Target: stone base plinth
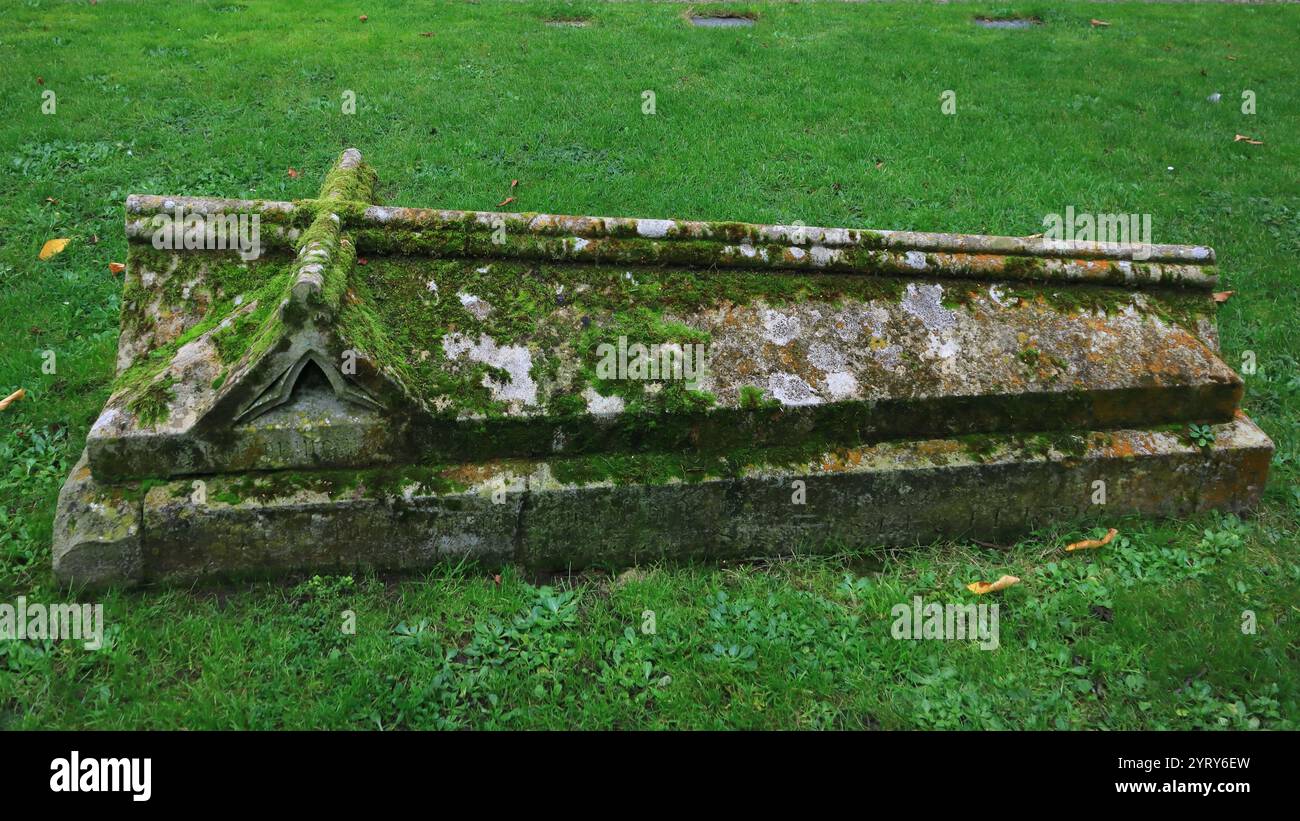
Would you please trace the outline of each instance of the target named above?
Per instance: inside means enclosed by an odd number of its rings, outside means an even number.
[[[1090,517],[1108,520],[1130,513],[1177,517],[1209,509],[1240,511],[1253,507],[1262,492],[1273,447],[1267,436],[1243,415],[1230,423],[1214,426],[1215,443],[1203,449],[1190,443],[1181,429],[987,436],[891,442],[821,453],[676,457],[633,456],[507,461],[441,467],[203,476],[165,482],[100,484],[81,461],[61,493],[55,527],[54,569],[61,581],[88,586],[183,583],[206,579],[362,568],[405,571],[461,558],[553,568],[627,564],[663,558],[702,559],[772,556],[804,551],[925,543],[944,538],[1006,539],[1050,521]],[[1105,482],[1105,505],[1095,504],[1099,482]]]

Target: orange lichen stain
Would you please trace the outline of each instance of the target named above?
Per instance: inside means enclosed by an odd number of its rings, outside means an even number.
[[[934,254],[941,266],[950,267],[964,267],[976,272],[999,272],[1005,267],[1006,257],[1001,255],[990,254],[949,253],[947,254]]]
[[[1136,451],[1132,443],[1125,439],[1117,439],[1108,446],[1101,448],[1101,453],[1104,457],[1115,458],[1132,458],[1136,456]]]
[[[923,458],[931,458],[951,456],[962,452],[963,448],[961,444],[952,440],[943,439],[939,440],[931,440],[915,443],[913,449],[916,455]]]
[[[440,472],[438,477],[462,484],[476,484],[500,477],[502,473],[502,466],[500,462],[487,462],[483,463],[465,463]]]
[[[853,469],[861,464],[863,456],[861,448],[832,451],[824,454],[821,466],[822,472],[841,472]]]
[[[1156,452],[1158,445],[1157,435],[1151,433],[1142,432],[1131,435],[1133,439],[1132,444],[1136,453],[1140,455],[1148,455]]]

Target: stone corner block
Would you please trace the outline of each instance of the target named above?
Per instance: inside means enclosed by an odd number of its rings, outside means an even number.
[[[53,533],[53,567],[56,578],[62,583],[93,588],[136,585],[142,580],[141,513],[139,501],[123,486],[107,487],[96,482],[89,467],[87,456],[84,451],[59,495]]]

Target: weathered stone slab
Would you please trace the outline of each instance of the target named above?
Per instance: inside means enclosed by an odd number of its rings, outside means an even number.
[[[1040,519],[1074,516],[1095,468],[1123,463],[1097,435],[1150,448],[1116,476],[1142,475],[1155,484],[1122,504],[1152,512],[1243,507],[1258,495],[1261,444],[1238,413],[1243,383],[1217,355],[1212,249],[1198,246],[1114,246],[1024,238],[390,207],[373,203],[376,176],[351,149],[329,174],[317,199],[279,202],[132,195],[127,202],[128,259],[116,382],[61,501],[56,569],[73,581],[164,580],[319,566],[418,567],[452,554],[563,565],[653,555],[737,555],[781,550],[789,542],[909,541],[970,532],[1005,533]],[[1177,431],[1192,423],[1219,425],[1228,439],[1206,455],[1182,442]],[[1075,452],[1039,460],[1031,444],[1075,442]],[[780,501],[794,480],[810,495],[802,506]],[[829,453],[854,461],[842,470],[821,467]],[[989,458],[980,442],[1006,450],[1006,463]],[[519,488],[498,494],[489,489],[507,479]]]
[[[818,281],[824,295],[734,301],[724,297],[656,317],[651,328],[635,312],[641,293],[673,288],[672,276],[644,270],[637,285],[583,300],[595,277],[625,284],[624,271],[555,269],[542,290],[574,294],[565,305],[489,323],[478,320],[458,302],[442,314],[410,315],[427,282],[410,282],[405,268],[372,259],[363,276],[372,293],[385,293],[374,311],[384,327],[398,328],[367,361],[410,388],[395,411],[337,399],[323,379],[316,391],[303,387],[292,411],[272,410],[232,426],[204,424],[204,417],[238,418],[239,406],[212,385],[222,370],[210,335],[202,335],[182,348],[170,367],[176,409],[156,425],[141,424],[128,399],[115,398],[90,433],[90,456],[99,476],[123,478],[153,476],[161,465],[192,473],[622,451],[674,451],[703,440],[716,447],[785,443],[812,438],[855,443],[909,436],[956,435],[1011,430],[1102,428],[1183,421],[1226,422],[1239,403],[1243,384],[1206,343],[1146,294],[1075,287],[1095,304],[1053,304],[1043,291],[1010,293],[995,283],[899,281],[896,294],[865,278],[851,284]],[[636,363],[637,347],[663,345],[644,370],[664,374],[686,357],[694,357],[694,382],[669,378],[609,380],[598,377],[603,344],[613,365]],[[482,298],[470,290],[490,277],[517,283],[525,271],[489,262],[483,275],[439,267],[440,286],[491,312],[500,294]],[[315,339],[286,353],[319,375],[356,344]],[[284,370],[286,381],[303,372]]]
[[[86,506],[117,505],[123,496],[136,499],[124,518],[143,526],[133,531],[135,564],[113,565],[111,582],[185,582],[197,579],[315,569],[413,569],[448,559],[511,560],[542,567],[577,567],[675,559],[764,556],[863,546],[924,544],[940,538],[1013,536],[1052,518],[1116,517],[1131,513],[1178,517],[1209,509],[1244,511],[1257,502],[1266,479],[1272,444],[1258,428],[1244,418],[1213,428],[1217,440],[1211,449],[1197,448],[1176,432],[1123,430],[1055,436],[1000,435],[973,440],[901,441],[825,452],[788,463],[733,463],[640,456],[609,465],[562,459],[526,460],[466,469],[305,473],[205,479],[205,496],[196,496],[196,479],[179,480],[142,489],[136,484],[100,486],[79,472],[79,497]],[[68,565],[68,553],[55,553],[60,574],[93,572],[93,568]],[[1107,483],[1107,504],[1092,505],[1097,480]],[[1195,487],[1193,493],[1169,493],[1171,487]]]
[[[398,472],[334,472],[255,475],[174,482],[151,487],[141,502],[144,531],[142,581],[172,581],[225,576],[269,574],[297,569],[347,569],[364,566],[395,570],[427,567],[441,560],[464,558],[489,562],[509,561],[515,556],[526,478],[506,470],[407,470]],[[204,488],[196,497],[196,481]]]

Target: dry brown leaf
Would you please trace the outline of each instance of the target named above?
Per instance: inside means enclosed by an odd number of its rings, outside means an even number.
[[[1065,549],[1069,552],[1086,549],[1094,549],[1102,547],[1110,543],[1119,532],[1114,528],[1110,528],[1104,537],[1097,539],[1085,540],[1067,545]]]
[[[0,401],[0,411],[2,411],[15,402],[24,398],[26,393],[24,389],[20,388],[9,396]]]
[[[368,16],[364,14],[363,14],[358,17],[360,22],[364,23],[368,20]]]
[[[1213,293],[1213,298],[1216,303],[1223,303],[1227,301],[1235,294],[1235,291],[1227,291],[1217,292]]]
[[[1021,582],[1020,578],[1009,575],[1004,575],[997,580],[991,583],[980,581],[973,582],[967,585],[967,589],[977,595],[983,595],[988,593],[999,592]]]
[[[301,174],[295,169],[291,167],[287,170],[288,177],[292,178],[298,178]]]
[[[108,266],[111,274],[116,275],[122,273],[125,269],[126,265],[116,262],[109,262]]]
[[[1108,22],[1097,19],[1090,19],[1090,24],[1094,27],[1107,27],[1110,25]]]
[[[39,259],[46,260],[62,252],[71,240],[67,238],[57,238],[46,241],[39,253]]]
[[[502,207],[516,200],[515,196],[510,196],[506,198],[506,199],[499,203],[497,207]]]
[[[1252,145],[1262,145],[1263,141],[1253,139],[1245,135],[1240,134],[1236,134],[1234,138],[1234,142],[1245,142]]]

